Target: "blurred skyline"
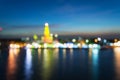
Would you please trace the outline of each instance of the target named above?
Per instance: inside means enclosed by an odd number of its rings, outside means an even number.
[[[98,36],[102,35],[106,35],[116,37],[114,36],[119,37],[120,23],[120,1],[118,0],[0,0],[0,37],[15,37],[28,36],[32,36],[33,34],[42,35],[43,35],[44,24],[47,22],[48,22],[50,27],[51,33],[55,34],[56,33],[59,35],[81,35],[89,36],[98,35]]]

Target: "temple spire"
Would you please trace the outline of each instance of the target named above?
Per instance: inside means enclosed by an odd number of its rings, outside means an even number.
[[[53,42],[53,38],[50,34],[49,24],[47,23],[45,23],[44,32],[44,36],[43,34],[42,41],[45,43],[52,43]]]
[[[49,24],[47,23],[45,23],[44,34],[44,36],[49,37],[50,35]]]

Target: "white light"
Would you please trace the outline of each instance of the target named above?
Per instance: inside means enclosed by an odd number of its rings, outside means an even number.
[[[83,46],[82,44],[82,48],[88,48],[88,45],[84,44]]]
[[[80,48],[81,44],[80,43],[77,44]]]
[[[115,43],[114,42],[114,46],[120,46],[120,41],[119,41]]]
[[[112,46],[115,44],[111,43],[108,45]]]
[[[49,34],[52,36],[53,36],[53,34]]]
[[[100,37],[96,38],[99,40],[97,41],[101,41],[101,38]]]
[[[39,44],[35,42],[34,43],[33,41],[32,46],[34,46],[34,48],[39,48]]]
[[[45,22],[45,26],[48,26],[50,24],[46,23]]]
[[[32,45],[31,44],[27,44],[26,47],[27,48],[32,48]]]
[[[55,46],[53,47],[57,48],[61,45],[58,43],[57,43],[53,45]]]
[[[88,41],[90,40],[86,39],[86,43],[90,42]]]
[[[60,48],[64,48],[64,44],[61,44],[60,42],[59,47]]]
[[[67,44],[65,42],[63,45],[63,48],[67,48]]]
[[[92,49],[92,54],[93,64],[96,68],[98,64],[98,62],[99,50],[100,49]]]
[[[47,44],[45,42],[44,44],[44,48],[47,48]]]
[[[10,48],[14,48],[12,47],[15,45],[11,44],[9,46]]]
[[[73,43],[66,43],[67,48],[73,48]]]
[[[72,39],[72,42],[76,42],[76,39]]]
[[[79,48],[77,47],[79,46],[74,44],[72,48]]]
[[[55,37],[58,37],[58,34],[55,34]]]
[[[98,44],[93,44],[93,48],[97,48],[98,46]]]
[[[32,62],[32,58],[31,49],[26,49],[26,53],[25,66],[25,74],[27,77],[26,76],[27,79],[26,80],[30,79],[30,76],[28,75],[31,75]]]
[[[93,49],[92,51],[95,56],[96,53],[96,56],[99,52],[99,49]]]
[[[93,48],[93,45],[91,44],[89,44],[89,48]]]

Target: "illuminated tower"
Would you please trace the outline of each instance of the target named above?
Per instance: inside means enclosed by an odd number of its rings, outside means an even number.
[[[52,43],[53,42],[53,38],[50,34],[50,32],[48,23],[45,23],[44,34],[42,38],[42,41],[45,43]]]

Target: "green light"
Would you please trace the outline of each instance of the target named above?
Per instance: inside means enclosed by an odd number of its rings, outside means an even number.
[[[34,33],[33,39],[36,40],[38,39],[38,36],[35,34]]]

